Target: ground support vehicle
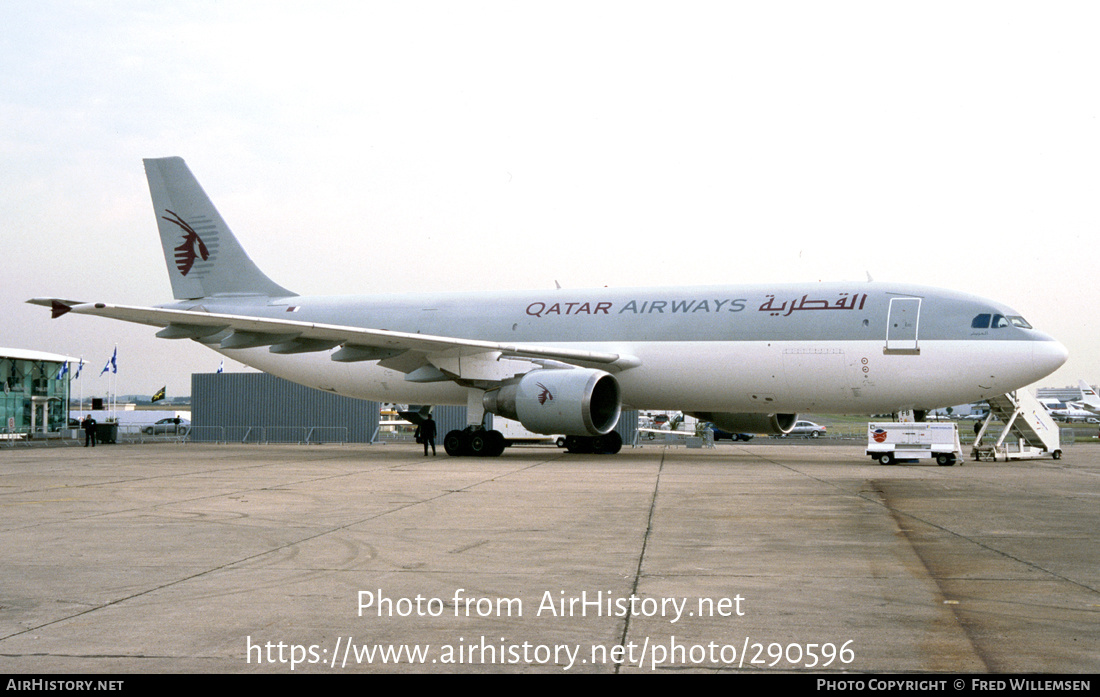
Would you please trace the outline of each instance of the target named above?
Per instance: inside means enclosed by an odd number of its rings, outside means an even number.
[[[1033,459],[1049,455],[1057,461],[1062,455],[1060,431],[1051,414],[1027,390],[1019,390],[987,400],[990,410],[976,437],[972,451],[974,459],[988,461]],[[986,437],[994,418],[1004,424],[1000,435]]]
[[[870,422],[868,426],[868,442],[866,454],[883,465],[891,465],[901,461],[913,461],[923,459],[934,459],[939,466],[952,466],[963,456],[956,423],[923,422],[911,423],[887,422]]]

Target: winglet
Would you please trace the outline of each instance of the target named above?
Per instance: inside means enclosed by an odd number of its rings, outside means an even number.
[[[55,319],[71,311],[72,307],[63,303],[55,299],[50,302],[51,310],[51,318]]]

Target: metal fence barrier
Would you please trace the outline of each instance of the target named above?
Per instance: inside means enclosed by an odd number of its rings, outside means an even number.
[[[286,444],[347,444],[349,440],[349,429],[345,427],[321,426],[284,427],[272,426],[220,427],[206,427],[200,426],[192,428],[187,440],[196,443]]]

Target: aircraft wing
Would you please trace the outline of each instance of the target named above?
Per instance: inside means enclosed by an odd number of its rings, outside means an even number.
[[[70,301],[51,298],[36,298],[26,302],[51,307],[55,318],[70,312],[118,319],[163,328],[157,335],[162,338],[191,338],[228,349],[268,346],[273,353],[299,353],[327,350],[340,346],[331,358],[338,361],[380,360],[381,364],[403,372],[413,381],[437,381],[458,377],[493,381],[503,379],[514,366],[501,359],[512,358],[566,363],[571,366],[594,367],[615,373],[641,364],[637,357],[616,353],[522,344],[513,344],[376,329],[197,311]],[[430,365],[444,372],[423,371]]]

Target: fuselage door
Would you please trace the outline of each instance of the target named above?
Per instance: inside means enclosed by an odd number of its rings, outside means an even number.
[[[891,298],[888,315],[886,343],[884,354],[919,355],[918,334],[921,298]]]

